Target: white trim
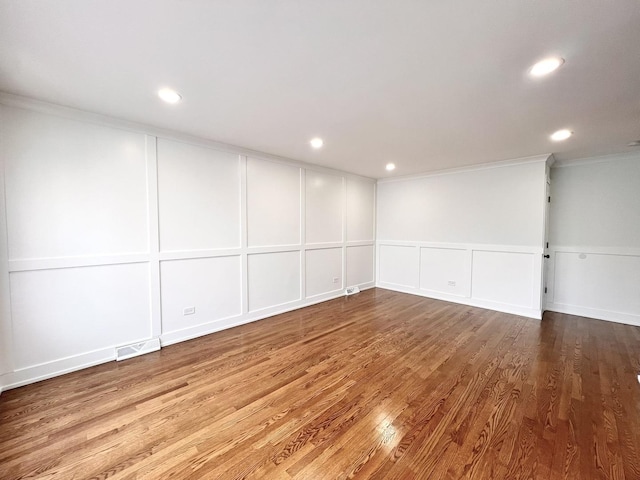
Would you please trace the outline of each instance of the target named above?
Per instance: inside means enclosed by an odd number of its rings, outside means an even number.
[[[145,147],[147,171],[148,240],[149,258],[149,289],[150,311],[150,329],[152,337],[157,337],[161,334],[162,326],[160,270],[160,259],[159,255],[160,247],[159,214],[158,175],[157,138],[146,134],[145,139]]]
[[[626,324],[636,326],[640,326],[640,315],[631,314],[598,309],[587,307],[555,303],[548,303],[546,307],[547,310],[555,312],[580,316],[593,319]]]
[[[557,160],[553,153],[551,153],[547,161],[547,172],[548,174],[548,170],[553,167]]]
[[[210,148],[221,151],[243,155],[258,159],[281,163],[320,172],[352,178],[374,183],[375,179],[343,171],[299,161],[275,155],[221,142],[171,130],[117,118],[34,99],[0,91],[0,104],[10,107],[19,108],[92,124],[150,135],[183,143]]]
[[[203,324],[176,331],[170,332],[161,336],[161,343],[163,347],[196,338],[213,333],[246,324],[310,306],[344,296],[344,292],[341,290],[318,295],[305,300],[299,300],[251,312],[245,316],[235,316],[208,322]],[[373,281],[360,285],[360,290],[365,290],[374,287]]]
[[[346,286],[347,282],[347,274],[348,270],[347,261],[347,215],[348,207],[347,203],[348,195],[347,186],[348,182],[346,178],[342,178],[342,186],[341,190],[342,198],[342,207],[341,218],[342,222],[341,235],[341,286],[343,290]],[[375,265],[375,257],[373,261]]]
[[[378,187],[376,182],[373,191],[373,221],[372,225],[373,247],[373,281],[377,283],[378,275],[378,253],[379,249],[377,245],[377,232],[378,234],[377,225],[377,205],[378,207],[377,189]]]
[[[375,287],[380,288],[434,299],[481,308],[540,320],[542,317],[542,311],[540,310],[522,307],[483,300],[439,293],[412,287],[408,288],[393,284],[379,282]]]
[[[345,242],[345,246],[348,247],[369,246],[375,246],[376,241],[374,240],[358,240],[356,241],[349,241]]]
[[[90,267],[154,262],[154,255],[147,253],[121,253],[123,254],[83,256],[61,257],[22,259],[8,260],[9,273],[43,270]],[[259,254],[314,250],[345,247],[374,246],[376,242],[372,241],[352,241],[341,243],[337,242],[329,243],[303,245],[290,245],[258,247],[190,250],[158,252],[157,259],[161,262],[180,260],[236,256],[246,254]]]
[[[299,237],[301,245],[306,245],[306,169],[300,169],[299,174]],[[306,279],[307,275],[306,268],[306,249],[301,248],[299,255],[299,300],[305,299],[307,290]]]
[[[239,248],[220,249],[212,249],[190,250],[174,251],[160,252],[159,257],[161,262],[168,261],[192,259],[211,258],[220,257],[237,256],[246,253],[246,249]]]
[[[581,316],[601,320],[627,324],[636,326],[640,326],[640,315],[632,313],[622,312],[615,311],[564,303],[556,302],[555,297],[555,292],[557,283],[556,274],[556,253],[563,253],[594,255],[628,257],[640,257],[640,248],[628,247],[571,246],[566,246],[550,245],[548,250],[550,255],[548,267],[549,267],[547,280],[546,309],[550,311]]]
[[[248,158],[245,156],[240,156],[240,220],[241,258],[241,283],[240,287],[241,303],[241,314],[246,315],[249,311],[248,284],[248,256],[247,252],[248,246],[248,207],[247,184],[247,168]]]
[[[6,187],[5,186],[5,163],[4,158],[0,155],[0,393],[2,390],[4,382],[1,375],[5,370],[9,371],[13,370],[13,327],[11,319],[11,295],[9,274],[10,270],[8,258],[9,258],[9,244],[7,224]]]
[[[371,246],[375,252],[375,240],[347,241],[347,183],[348,179],[367,183],[373,186],[372,212],[375,231],[376,193],[375,180],[365,177],[250,150],[143,125],[0,92],[0,103],[10,108],[20,108],[91,124],[139,133],[145,135],[147,213],[147,251],[44,258],[30,258],[8,259],[0,250],[0,272],[6,264],[7,288],[10,289],[9,272],[91,267],[127,264],[146,263],[149,271],[150,313],[150,331],[153,337],[160,337],[164,345],[192,338],[339,297],[343,295],[347,272],[346,257],[347,247]],[[180,251],[162,251],[160,243],[158,185],[158,137],[180,142],[238,154],[240,163],[240,243],[239,247]],[[209,322],[176,332],[162,333],[161,262],[226,256],[240,256],[242,264],[241,277],[241,302],[240,315]],[[300,169],[300,243],[291,245],[247,246],[247,156],[260,160],[290,165]],[[299,295],[297,300],[249,312],[248,295],[248,256],[281,252],[298,252],[300,259]],[[340,176],[342,180],[342,216],[341,242],[305,245],[306,191],[306,170]],[[110,347],[79,354],[0,375],[0,388],[16,387],[115,359],[115,348]],[[342,280],[340,288],[306,298],[306,258],[303,252],[326,248],[340,248],[342,252]],[[5,369],[14,369],[11,350],[13,338],[10,332],[3,331],[0,348],[7,358]],[[12,328],[10,311],[0,326],[3,330]],[[374,280],[359,285],[362,290],[374,287]],[[0,291],[3,308],[10,307],[3,297],[4,292]],[[375,262],[372,267],[375,277],[376,267]],[[7,226],[3,220],[3,229]]]
[[[264,254],[273,253],[298,252],[305,250],[301,245],[284,245],[282,246],[275,246],[255,247],[251,247],[247,248],[246,253],[250,255]]]
[[[346,242],[323,242],[321,243],[309,243],[304,246],[304,250],[316,250],[336,248],[341,248],[344,244]]]
[[[541,283],[534,280],[541,277],[543,261],[542,255],[544,251],[543,247],[528,246],[449,243],[423,242],[389,241],[376,241],[376,287],[442,300],[519,315],[533,318],[540,319],[542,314],[541,306]],[[534,308],[482,299],[474,296],[473,291],[473,252],[487,252],[510,253],[532,255],[533,267],[532,273],[534,281],[531,293],[531,303]],[[466,253],[467,271],[468,276],[467,281],[468,286],[466,294],[453,294],[420,288],[421,282],[420,256],[422,248],[428,248],[454,250]],[[417,270],[418,274],[417,285],[404,285],[381,281],[379,273],[380,253],[383,246],[396,246],[417,248],[419,253]]]
[[[541,162],[548,162],[552,154],[548,153],[534,156],[485,163],[439,170],[418,174],[399,176],[388,178],[382,178],[377,180],[378,184],[383,183],[387,183],[416,180],[432,177],[461,173],[466,173],[475,171],[506,167]]]
[[[150,261],[150,255],[147,253],[125,253],[121,254],[87,256],[42,258],[9,260],[9,273],[18,272],[40,270],[72,268],[114,265],[140,263],[145,263]]]
[[[483,244],[461,243],[445,243],[435,242],[413,241],[379,240],[375,242],[377,247],[384,246],[415,246],[421,248],[432,248],[441,249],[464,250],[516,253],[537,254],[542,254],[544,250],[542,247],[536,246],[504,245]]]
[[[4,390],[15,388],[83,369],[100,364],[115,360],[115,350],[114,346],[109,346],[95,351],[87,352],[41,364],[23,368],[13,371],[0,376],[0,382],[3,386]]]
[[[624,160],[637,160],[640,156],[640,150],[635,150],[635,151],[612,154],[596,156],[591,156],[583,158],[574,159],[556,160],[552,167],[553,168],[564,168],[590,165],[595,164],[612,162]]]
[[[116,345],[92,351],[83,353],[20,369],[0,375],[0,391],[15,388],[108,362],[116,360]],[[341,290],[315,296],[305,300],[299,300],[249,313],[250,314],[229,317],[208,322],[181,330],[170,332],[159,337],[162,347],[185,341],[252,322],[338,298],[344,295],[344,291]],[[361,291],[375,287],[373,281],[359,285]],[[148,338],[129,342],[130,343],[139,343],[149,340]]]
[[[346,248],[354,247],[371,246],[375,246],[375,241],[354,241],[352,242],[348,242],[340,243],[336,242],[319,244],[313,244],[307,245],[301,248],[302,250],[307,251],[311,251],[327,249],[332,249],[345,247]]]
[[[317,303],[325,301],[329,299],[336,298],[340,294],[344,294],[344,289],[341,285],[335,289],[330,291],[312,295],[304,297],[307,301],[311,300]],[[373,282],[368,282],[372,285],[369,288],[373,287]]]

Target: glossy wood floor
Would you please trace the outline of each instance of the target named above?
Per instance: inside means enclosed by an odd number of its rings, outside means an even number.
[[[0,396],[0,478],[111,479],[122,478],[303,479],[364,478],[387,479],[640,479],[640,328],[558,314],[547,314],[542,322],[378,289],[328,302],[163,349],[159,352],[120,363],[111,363],[4,393]]]

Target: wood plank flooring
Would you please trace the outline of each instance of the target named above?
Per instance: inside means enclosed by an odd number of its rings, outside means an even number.
[[[0,478],[101,479],[238,479],[242,478],[295,479],[367,478],[384,479],[640,479],[640,328],[552,313],[540,321],[378,289],[374,289],[172,346],[122,363],[110,363],[3,393],[0,397]]]

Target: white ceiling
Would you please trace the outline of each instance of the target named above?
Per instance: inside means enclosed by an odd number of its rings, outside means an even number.
[[[377,178],[410,174],[548,153],[561,160],[631,150],[626,144],[640,138],[640,2],[636,0],[586,1],[570,0],[445,0],[268,0],[92,0],[0,0],[0,90],[195,135],[200,137]],[[531,79],[526,70],[536,61],[550,55],[564,56],[566,64],[548,78]],[[183,94],[183,101],[174,107],[160,102],[155,91],[169,85]],[[551,143],[548,135],[560,128],[570,128],[576,134],[564,143]],[[307,142],[316,135],[325,139],[325,147],[315,152]],[[390,175],[384,165],[392,160],[399,167]]]

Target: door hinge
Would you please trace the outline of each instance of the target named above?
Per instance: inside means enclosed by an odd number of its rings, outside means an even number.
[[[546,295],[547,291],[547,287],[544,288],[544,292]]]
[[[549,248],[549,242],[546,242],[546,248]]]
[[[550,203],[551,199],[550,195],[549,197],[548,195],[548,203]]]

